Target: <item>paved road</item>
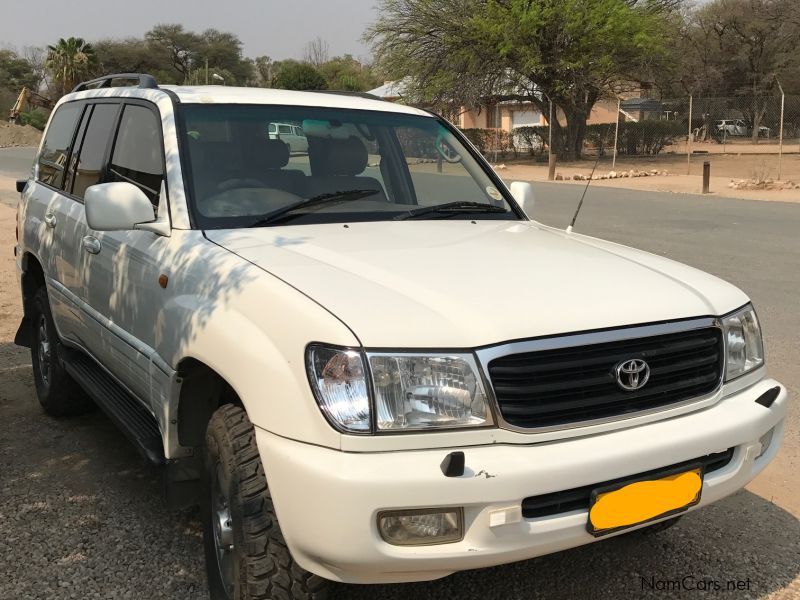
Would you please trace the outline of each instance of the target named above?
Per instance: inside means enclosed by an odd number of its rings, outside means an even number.
[[[12,177],[22,177],[30,170],[34,154],[36,149],[25,147],[14,147],[12,148],[4,148],[0,149],[0,175],[6,175]]]
[[[6,454],[0,447],[0,469],[26,483],[24,489],[0,482],[0,556],[1,560],[0,579],[15,583],[13,597],[41,598],[42,584],[60,585],[64,577],[74,585],[63,597],[87,584],[92,597],[159,596],[167,589],[171,598],[201,598],[204,588],[196,521],[189,516],[170,514],[159,505],[156,473],[141,466],[133,450],[114,442],[119,436],[99,413],[71,421],[49,421],[35,408],[25,355],[8,347],[13,363],[0,364],[0,408],[10,421],[1,433],[21,444],[34,444],[36,452],[15,451],[6,439]],[[774,464],[750,488],[686,518],[674,528],[655,536],[635,533],[555,555],[496,568],[458,574],[437,582],[399,586],[364,587],[336,586],[334,599],[423,598],[495,599],[665,597],[751,597],[800,598],[800,503],[798,410],[792,411],[783,450]],[[590,188],[575,230],[639,247],[701,268],[736,283],[752,297],[763,320],[770,372],[788,385],[795,399],[800,391],[798,298],[800,294],[800,205]],[[536,184],[537,200],[536,218],[553,226],[567,225],[582,188],[566,184]],[[30,150],[0,150],[0,173],[12,176],[28,171]],[[747,592],[702,592],[702,586],[741,580]],[[21,568],[16,540],[44,555]],[[81,472],[81,496],[70,490],[62,471],[68,466],[70,475]],[[63,467],[49,469],[47,456],[65,454]],[[16,382],[26,396],[7,397],[9,384]],[[80,563],[103,576],[87,578]],[[4,511],[16,515],[3,526]],[[70,552],[78,539],[80,551]],[[142,585],[143,572],[152,574]],[[112,537],[109,543],[96,530]],[[137,560],[133,570],[123,566]],[[33,502],[39,494],[47,502]],[[22,502],[23,512],[12,512]]]

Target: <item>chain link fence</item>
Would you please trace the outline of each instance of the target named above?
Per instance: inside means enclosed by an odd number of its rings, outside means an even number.
[[[583,158],[600,157],[602,164],[641,159],[657,166],[659,162],[673,162],[680,155],[685,156],[688,170],[694,159],[706,155],[731,155],[743,157],[742,161],[769,172],[771,177],[780,179],[786,175],[784,155],[800,153],[800,95],[754,94],[726,97],[685,97],[665,99],[619,99],[617,106],[618,122],[613,121],[614,108],[611,100],[611,117],[602,122],[589,122],[584,139]],[[544,161],[550,150],[548,125],[513,127],[510,131],[499,128],[463,130],[469,139],[492,161],[514,158],[526,158]],[[555,138],[552,144],[558,154],[559,141]],[[791,176],[796,180],[800,175],[792,172]]]

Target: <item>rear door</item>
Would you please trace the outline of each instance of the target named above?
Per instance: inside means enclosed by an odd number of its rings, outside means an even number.
[[[84,278],[85,294],[92,310],[103,317],[99,323],[100,346],[105,366],[140,398],[150,402],[150,382],[149,367],[155,344],[155,326],[163,300],[163,290],[159,284],[159,276],[166,271],[162,268],[161,259],[170,238],[143,230],[102,232],[89,230],[88,234],[96,240],[100,250],[95,254],[84,253]],[[161,120],[157,109],[153,104],[125,99],[102,179],[107,182],[128,182],[140,188],[152,202],[155,215],[161,202],[166,202],[164,180],[165,169]]]
[[[60,335],[65,339],[81,340],[81,324],[78,294],[80,285],[76,283],[76,264],[78,257],[76,233],[83,208],[74,202],[64,190],[67,168],[73,148],[83,129],[84,102],[68,102],[61,105],[51,118],[36,163],[34,181],[27,187],[23,237],[25,245],[40,261],[44,270],[52,313]]]

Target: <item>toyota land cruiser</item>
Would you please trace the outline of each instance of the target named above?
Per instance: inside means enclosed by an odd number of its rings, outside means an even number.
[[[16,254],[25,309],[16,342],[30,346],[37,396],[46,414],[67,416],[99,404],[148,459],[163,467],[166,499],[171,506],[201,505],[210,587],[214,598],[322,597],[327,580],[362,583],[418,581],[559,551],[638,528],[668,524],[743,487],[774,458],[781,440],[788,392],[766,374],[759,321],[745,293],[719,279],[668,259],[535,222],[531,184],[504,184],[458,130],[427,111],[352,95],[222,87],[161,87],[148,75],[122,73],[81,84],[55,106],[29,180],[21,181]],[[308,151],[294,152],[268,132],[287,122],[303,129]]]

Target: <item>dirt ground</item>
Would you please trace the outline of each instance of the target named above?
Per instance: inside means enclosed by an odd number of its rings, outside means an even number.
[[[800,202],[800,189],[770,190],[740,190],[729,187],[730,179],[768,178],[777,179],[777,155],[728,154],[693,155],[688,165],[686,155],[663,154],[653,157],[619,158],[614,167],[614,171],[645,170],[656,169],[669,172],[668,177],[663,175],[633,178],[624,178],[592,181],[591,186],[633,189],[647,191],[701,194],[702,190],[702,178],[703,162],[708,161],[711,165],[710,191],[712,196],[791,202]],[[547,181],[548,165],[524,159],[517,160],[499,161],[493,165],[504,180]],[[562,183],[569,185],[586,185],[586,181],[573,181],[572,176],[576,174],[590,176],[594,163],[589,160],[557,164],[556,172],[568,179]],[[795,147],[795,154],[785,154],[782,159],[781,180],[800,183],[800,155]],[[611,160],[603,158],[598,165],[595,174],[600,175],[613,171]]]
[[[40,131],[28,125],[21,126],[2,120],[0,123],[0,148],[6,147],[25,146],[38,146],[41,136]]]

